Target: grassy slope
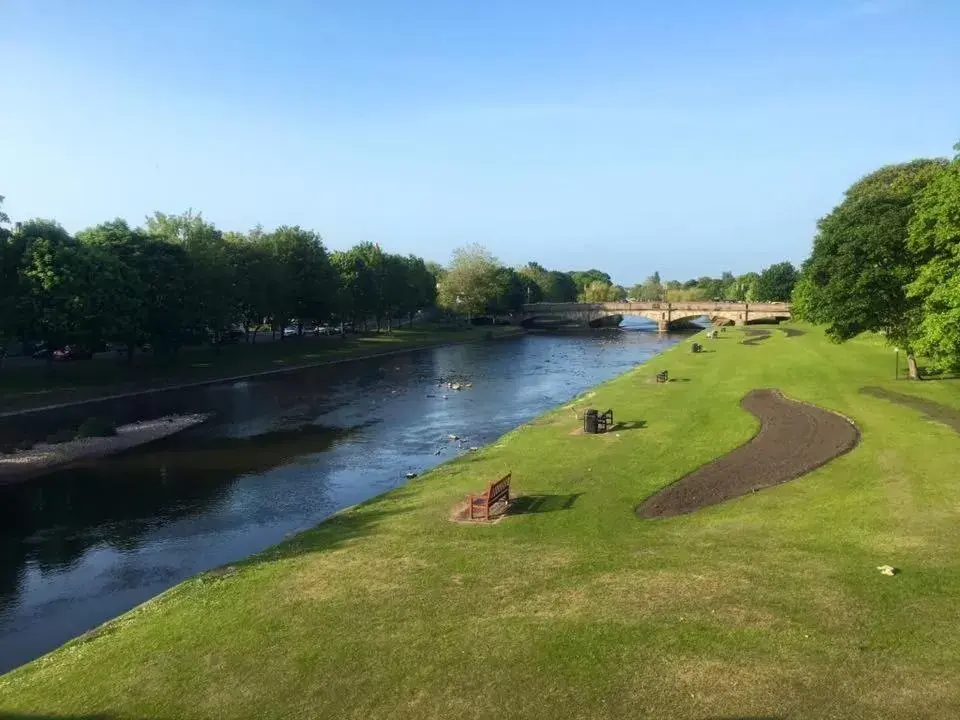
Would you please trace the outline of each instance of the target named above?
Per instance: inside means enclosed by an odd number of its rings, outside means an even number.
[[[210,347],[187,349],[171,359],[139,354],[131,366],[122,356],[72,363],[55,363],[49,367],[40,362],[26,367],[9,367],[0,370],[0,410],[10,411],[88,399],[114,394],[233,376],[367,356],[379,353],[438,344],[481,339],[489,329],[499,336],[518,332],[514,327],[475,327],[443,332],[427,324],[413,329],[399,328],[390,333],[363,336],[352,335],[345,341],[337,337],[314,338],[310,336],[250,344],[244,343],[222,347],[219,352]]]
[[[652,363],[600,387],[590,405],[615,408],[619,420],[647,420],[648,427],[597,437],[571,436],[577,422],[570,408],[559,409],[509,434],[483,452],[444,466],[404,488],[354,508],[221,577],[200,576],[107,626],[98,636],[77,642],[0,679],[0,710],[56,715],[99,712],[115,718],[282,717],[414,718],[763,717],[911,718],[960,716],[960,640],[956,600],[960,593],[960,436],[914,412],[856,392],[863,384],[893,386],[891,353],[872,339],[833,347],[817,331],[789,340],[779,333],[755,348],[738,345],[735,331],[705,345],[713,352],[693,356],[685,343]],[[737,401],[754,387],[772,387],[854,417],[863,432],[862,446],[805,478],[687,516],[651,522],[635,519],[632,508],[646,495],[749,438],[756,426]],[[520,492],[550,495],[546,512],[511,517],[491,527],[447,523],[454,502],[510,468]],[[960,408],[960,383],[925,385],[920,392]],[[690,382],[651,384],[650,376],[661,367]],[[904,569],[893,579],[875,571],[884,562]]]

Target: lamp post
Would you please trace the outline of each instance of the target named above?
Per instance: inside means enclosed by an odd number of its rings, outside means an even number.
[[[895,347],[894,349],[895,357],[895,367],[894,380],[898,379],[899,365],[899,349]]]

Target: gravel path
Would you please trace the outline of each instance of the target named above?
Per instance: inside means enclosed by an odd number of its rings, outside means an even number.
[[[55,444],[39,443],[30,449],[7,455],[0,455],[0,483],[19,481],[45,473],[75,462],[103,457],[175,434],[205,421],[209,417],[206,413],[165,417],[119,426],[115,436],[86,438]]]
[[[736,497],[797,478],[853,449],[859,441],[859,432],[855,425],[838,414],[807,404],[787,399],[776,390],[752,390],[741,400],[741,406],[760,420],[760,430],[749,442],[700,468],[645,500],[635,511],[642,518],[672,516],[691,512],[705,506],[717,504]]]

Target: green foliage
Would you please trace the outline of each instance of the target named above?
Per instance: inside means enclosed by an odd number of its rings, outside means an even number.
[[[797,271],[790,262],[782,262],[764,269],[760,274],[754,285],[752,293],[758,302],[785,302],[790,300],[797,278]]]
[[[650,302],[661,301],[665,299],[665,291],[658,271],[642,283],[633,287],[630,292],[630,297],[637,301]]]
[[[114,424],[101,418],[92,417],[85,420],[78,429],[76,435],[77,438],[111,437],[117,434],[116,427]]]
[[[909,226],[909,247],[921,265],[915,278],[908,288],[908,298],[919,303],[922,319],[914,330],[916,350],[929,359],[934,367],[947,370],[960,370],[960,157],[938,174],[926,187],[917,198],[914,215]]]
[[[599,280],[596,280],[589,283],[583,290],[578,298],[579,302],[623,302],[626,298],[626,291],[623,287]]]
[[[578,297],[583,294],[588,285],[598,282],[607,285],[613,285],[612,280],[609,274],[596,269],[591,269],[586,271],[572,271],[568,274],[573,281],[577,289],[577,293]]]
[[[479,244],[454,249],[453,259],[445,274],[440,281],[438,291],[438,304],[458,314],[481,315],[503,294],[503,277],[499,272],[500,264],[487,249]]]
[[[942,170],[944,160],[917,160],[909,163],[887,166],[861,179],[846,192],[843,202],[819,222],[812,253],[802,269],[805,279],[800,292],[802,314],[827,324],[828,335],[836,341],[845,341],[865,331],[883,332],[891,342],[911,351],[915,330],[919,322],[919,301],[907,296],[905,289],[917,276],[917,262],[907,245],[907,235],[917,197]]]

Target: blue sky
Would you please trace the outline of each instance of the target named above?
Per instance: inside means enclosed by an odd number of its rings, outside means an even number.
[[[725,1],[559,0],[272,2],[230,0],[143,2],[0,0],[0,193],[12,218],[55,217],[71,231],[120,215],[137,224],[154,209],[172,213],[195,207],[224,230],[297,223],[318,230],[332,249],[371,239],[392,250],[446,262],[454,246],[480,241],[509,265],[534,260],[559,269],[601,268],[629,284],[658,269],[666,279],[744,271],[806,256],[818,217],[828,212],[851,182],[879,165],[929,155],[948,155],[960,135],[960,3],[950,0]]]

